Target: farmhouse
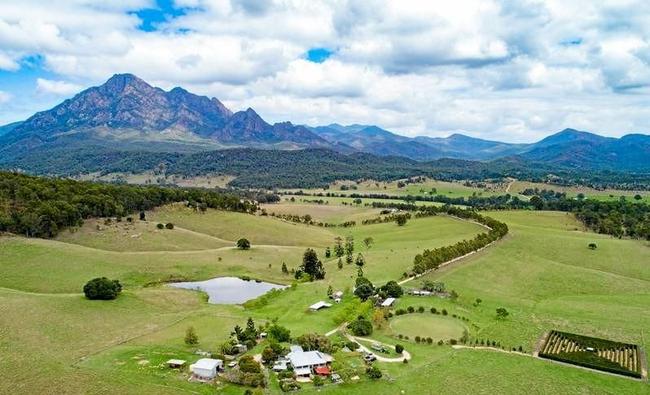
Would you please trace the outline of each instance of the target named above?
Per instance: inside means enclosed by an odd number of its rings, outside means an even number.
[[[317,368],[328,367],[333,360],[332,356],[318,351],[309,351],[305,352],[300,346],[295,345],[290,347],[291,352],[287,356],[294,370],[294,374],[298,377],[310,377],[313,371],[320,375],[326,372],[321,369],[319,373],[314,370]],[[329,375],[329,368],[327,371]]]
[[[216,377],[218,369],[223,369],[223,361],[219,359],[203,358],[198,360],[195,364],[190,365],[190,369],[195,377],[201,379],[206,380],[210,380]]]
[[[323,301],[320,301],[310,306],[309,309],[312,311],[317,311],[324,308],[328,308],[332,306],[330,303],[327,303]]]
[[[381,303],[381,307],[391,307],[394,303],[396,299],[391,297],[390,297],[386,299]]]

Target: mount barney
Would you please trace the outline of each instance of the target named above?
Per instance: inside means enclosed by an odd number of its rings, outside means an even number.
[[[266,123],[252,108],[233,113],[216,98],[195,95],[179,87],[166,91],[152,86],[132,74],[116,74],[101,86],[89,88],[49,110],[37,113],[27,120],[0,127],[0,155],[5,166],[26,154],[43,153],[59,149],[109,148],[114,151],[195,152],[238,147],[290,150],[309,148],[324,148],[346,154],[360,152],[381,156],[401,156],[422,162],[442,158],[489,161],[501,158],[571,168],[626,171],[650,171],[650,135],[631,134],[618,139],[567,129],[533,144],[512,144],[478,139],[458,134],[443,138],[419,137],[411,138],[395,134],[376,126],[358,125],[343,126],[338,124],[310,127],[285,122],[273,124]]]

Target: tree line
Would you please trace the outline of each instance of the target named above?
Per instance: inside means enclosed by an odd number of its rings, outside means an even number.
[[[67,179],[35,177],[17,173],[0,172],[0,232],[8,232],[33,237],[51,238],[67,227],[80,226],[84,219],[95,217],[121,217],[170,203],[186,201],[203,208],[213,208],[241,212],[256,212],[257,205],[247,200],[242,200],[239,196],[211,190],[187,188],[169,188],[149,186],[115,185],[76,181]]]

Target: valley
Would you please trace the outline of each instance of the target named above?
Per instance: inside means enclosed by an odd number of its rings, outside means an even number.
[[[85,221],[82,227],[64,230],[52,240],[7,236],[0,238],[3,256],[0,266],[0,292],[3,362],[0,391],[31,392],[45,384],[53,390],[96,393],[108,390],[131,394],[137,384],[137,393],[242,393],[243,388],[218,378],[212,385],[188,382],[185,374],[168,369],[163,362],[172,357],[194,361],[196,349],[217,351],[235,325],[243,326],[249,316],[259,325],[274,321],[290,330],[292,337],[307,333],[325,334],[360,315],[373,316],[374,307],[351,294],[359,266],[344,262],[339,269],[336,257],[326,258],[325,248],[334,248],[337,237],[354,239],[355,253],[364,255],[363,276],[377,285],[402,278],[413,266],[413,257],[423,250],[450,245],[484,231],[483,226],[442,214],[411,219],[401,227],[392,222],[362,225],[360,221],[381,216],[378,209],[361,204],[342,204],[346,199],[332,199],[325,205],[283,197],[283,202],[261,206],[269,214],[309,215],[314,220],[338,224],[355,218],[356,227],[323,227],[285,220],[271,215],[237,213],[209,208],[204,213],[177,203],[145,211],[144,220],[116,222],[100,218]],[[650,249],[647,241],[615,238],[590,232],[570,214],[551,211],[508,210],[484,212],[509,226],[509,234],[479,252],[402,285],[405,292],[389,310],[396,316],[373,322],[372,342],[403,345],[412,357],[408,364],[374,361],[384,377],[378,380],[366,378],[364,364],[357,352],[335,351],[334,370],[344,375],[344,384],[302,384],[301,393],[424,393],[428,391],[521,393],[533,389],[533,393],[647,393],[648,383],[557,364],[530,356],[544,331],[560,330],[646,346],[650,324],[644,312],[650,299]],[[201,294],[164,286],[167,281],[204,280],[220,276],[234,276],[290,285],[287,289],[238,305],[209,305]],[[123,295],[111,302],[86,301],[80,291],[85,281],[98,275],[119,279],[124,287]],[[306,248],[314,248],[326,271],[325,280],[298,282],[281,268],[296,269]],[[440,283],[458,295],[454,298],[410,295],[408,290],[424,288],[428,282]],[[327,287],[343,291],[342,302],[322,311],[309,311],[308,305],[327,298]],[[195,328],[200,343],[195,346],[183,344],[183,334],[189,326]],[[25,373],[36,358],[43,368],[38,378]],[[252,242],[249,251],[235,248],[235,241],[244,236]],[[447,192],[464,193],[451,185],[427,183]],[[267,391],[281,393],[273,373]],[[486,341],[495,342],[497,351],[479,346]],[[463,336],[466,348],[448,343]],[[497,308],[506,308],[507,318],[496,318]],[[334,344],[345,340],[336,332],[330,336]],[[173,229],[159,229],[158,224],[174,223]],[[262,352],[264,340],[249,353]],[[586,248],[596,242],[597,250]]]

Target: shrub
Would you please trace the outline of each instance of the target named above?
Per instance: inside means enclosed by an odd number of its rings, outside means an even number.
[[[345,343],[345,345],[349,350],[354,351],[358,349],[359,347],[360,346],[356,343],[357,342],[349,341]]]
[[[367,374],[369,378],[374,380],[379,379],[382,377],[382,373],[381,372],[378,368],[374,366],[371,366],[367,368],[366,373]]]
[[[249,240],[245,238],[242,238],[238,240],[236,244],[238,249],[242,250],[246,250],[250,249],[251,245],[251,244]]]
[[[444,344],[443,340],[439,340],[437,344],[440,346],[442,346]]]
[[[446,309],[442,309],[442,314],[443,316],[447,316],[448,314],[447,310]]]
[[[313,382],[314,386],[319,387],[324,385],[324,382],[322,377],[317,375],[313,378]]]
[[[415,336],[414,341],[415,339],[416,343],[420,343],[421,341],[421,337],[419,336]]]
[[[433,343],[433,339],[431,337],[427,337],[426,340],[427,344],[431,345]]]
[[[184,339],[185,344],[190,345],[194,345],[198,344],[198,336],[195,331],[194,327],[191,326],[187,328]]]
[[[423,306],[419,306],[417,310],[419,314],[420,313],[422,313],[426,310],[425,309]]]
[[[86,297],[91,300],[112,300],[117,298],[122,289],[122,287],[118,280],[110,280],[105,277],[91,279],[83,288],[83,291]]]
[[[165,228],[164,224],[160,223],[159,223],[156,225],[158,229],[162,229],[161,230]]]
[[[395,347],[395,349],[396,353],[400,354],[404,351],[404,347],[400,344],[396,344]]]
[[[396,310],[395,314],[399,316],[399,315],[403,315],[407,313],[406,310],[400,308]]]
[[[500,307],[496,309],[496,313],[497,319],[505,319],[509,314],[509,313],[505,308],[501,307]]]
[[[174,224],[172,223],[168,223],[165,225],[166,229],[172,230],[173,228],[174,230]]]
[[[433,314],[437,314],[437,309],[434,307],[433,306],[430,310],[431,313]]]
[[[457,340],[455,339],[450,339],[450,341],[449,341],[451,345],[455,345],[457,344]]]
[[[408,306],[407,309],[408,313],[413,313],[415,310],[413,306]]]

